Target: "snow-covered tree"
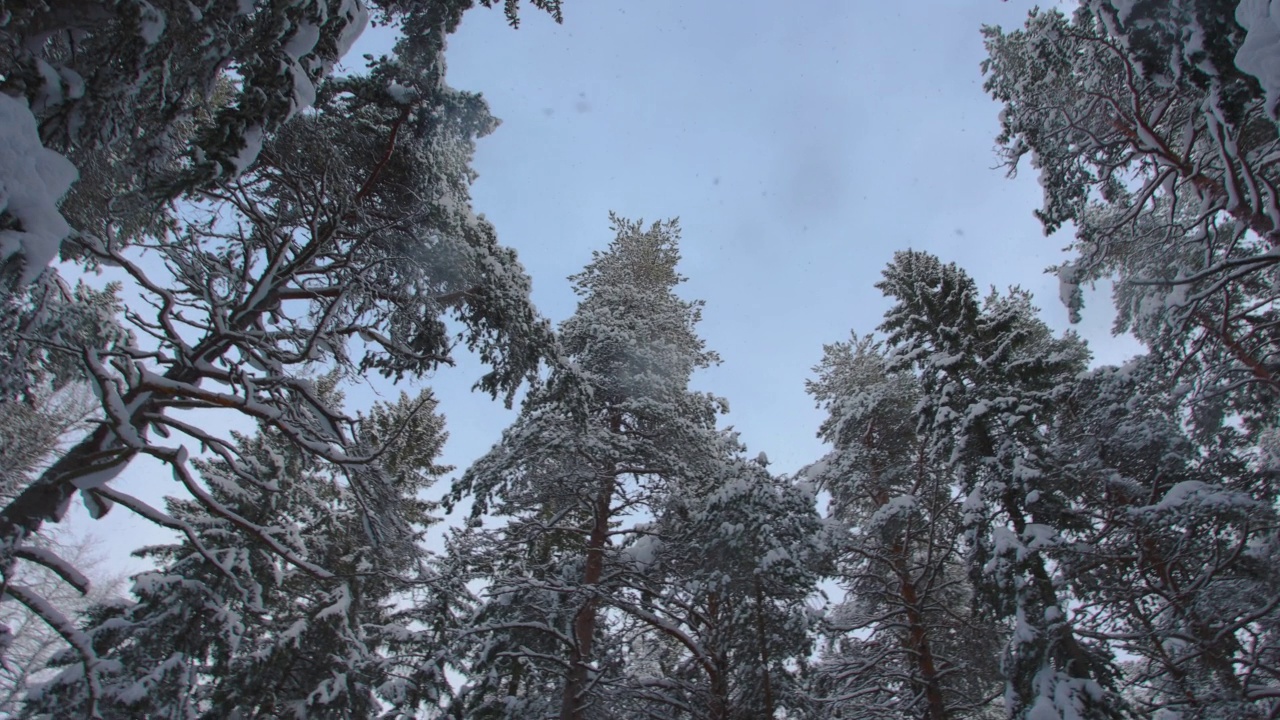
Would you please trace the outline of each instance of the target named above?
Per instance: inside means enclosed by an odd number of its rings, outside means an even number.
[[[51,390],[52,382],[45,382],[43,390],[30,389],[20,401],[9,403],[0,415],[0,456],[5,459],[0,471],[0,497],[9,498],[20,492],[32,474],[43,468],[49,457],[90,430],[97,401],[83,384],[70,382]],[[22,547],[19,554],[26,559],[7,581],[39,596],[64,615],[72,615],[96,602],[103,602],[118,592],[120,582],[104,573],[103,563],[96,551],[98,540],[89,535],[77,536],[63,529],[46,529]],[[14,715],[30,683],[47,678],[49,660],[66,646],[60,637],[40,616],[15,601],[0,602],[0,623],[9,630],[3,649],[5,661],[0,667],[0,714]],[[64,558],[94,580],[88,594],[39,561],[51,555]]]
[[[774,717],[802,706],[798,670],[810,655],[815,617],[808,607],[826,560],[825,541],[811,489],[768,473],[765,458],[745,462],[732,434],[728,435],[721,471],[711,475],[697,475],[674,484],[652,523],[625,548],[632,560],[626,590],[616,602],[638,633],[637,646],[654,652],[630,659],[634,703],[652,716],[721,720]]]
[[[807,389],[829,414],[818,434],[834,449],[806,471],[809,478],[831,494],[831,517],[845,533],[837,547],[837,574],[847,594],[828,619],[827,649],[814,671],[813,691],[824,718],[925,718],[929,720],[988,717],[1003,685],[997,664],[1005,633],[1002,624],[977,608],[964,568],[963,519],[951,465],[935,454],[917,431],[917,408],[924,396],[918,380],[908,368],[890,368],[894,358],[870,336],[826,346],[824,357]]]
[[[123,591],[123,577],[112,574],[98,553],[99,539],[89,535],[75,537],[69,532],[45,532],[31,543],[39,551],[52,552],[76,565],[92,583],[85,593],[48,568],[36,563],[24,564],[11,581],[21,585],[27,592],[38,595],[64,615],[73,616],[96,604],[109,601]],[[18,603],[10,601],[0,604],[0,622],[10,630],[4,649],[5,664],[0,667],[0,716],[16,717],[30,688],[47,680],[59,671],[50,665],[65,648],[65,642],[40,616]]]
[[[712,720],[769,717],[799,705],[796,669],[810,652],[812,619],[806,605],[816,585],[820,554],[817,519],[812,494],[736,455],[725,457],[717,474],[671,484],[680,490],[653,498],[654,521],[636,523],[624,513],[614,515],[619,546],[609,548],[601,578],[592,681],[597,684],[585,716],[695,718]],[[560,679],[568,667],[563,657],[572,637],[564,628],[574,620],[576,608],[564,599],[584,568],[572,560],[583,551],[561,521],[560,534],[531,520],[511,522],[499,531],[462,534],[475,576],[490,584],[475,619],[462,633],[475,641],[467,675],[470,682],[454,712],[460,718],[563,716]],[[740,451],[730,437],[724,437],[723,451]]]
[[[811,390],[830,415],[820,432],[836,449],[806,472],[831,493],[833,514],[848,531],[838,562],[849,596],[833,615],[833,629],[855,631],[831,643],[812,677],[819,713],[832,718],[1008,716],[1024,719],[1141,716],[1260,719],[1276,712],[1278,609],[1275,432],[1264,424],[1223,410],[1212,427],[1202,419],[1206,402],[1185,379],[1186,359],[1161,346],[1124,366],[1084,372],[1088,352],[1076,337],[1053,337],[1022,290],[980,298],[972,280],[959,269],[920,252],[898,252],[878,286],[895,302],[882,325],[883,342],[867,338],[830,346]],[[1005,685],[1003,706],[985,701],[1001,674]],[[1002,653],[998,671],[987,662]]]
[[[335,465],[301,451],[281,432],[267,426],[254,436],[236,435],[240,469],[221,459],[195,462],[212,495],[236,517],[225,517],[192,500],[170,499],[168,513],[190,530],[183,542],[138,551],[158,566],[133,578],[133,600],[107,603],[88,611],[83,625],[99,666],[89,675],[76,653],[63,653],[68,669],[34,694],[26,710],[30,717],[171,717],[175,718],[324,717],[339,718],[416,717],[423,703],[436,704],[445,685],[436,660],[442,628],[431,614],[452,594],[462,590],[433,572],[415,539],[432,520],[432,506],[418,495],[447,469],[434,464],[445,437],[430,392],[419,397],[377,406],[359,419],[358,436],[367,447],[383,449],[378,460],[385,472],[379,477],[349,478]],[[352,486],[354,482],[385,482],[379,514],[396,513],[415,530],[402,544],[376,546],[368,542],[366,496]],[[245,522],[266,529],[265,539],[245,534],[237,525]],[[430,592],[422,606],[404,602],[414,588]],[[247,484],[241,474],[250,468],[255,481]],[[332,385],[331,378],[320,385],[322,394]]]
[[[476,526],[454,541],[486,586],[474,627],[466,633],[477,642],[466,663],[469,685],[461,691],[458,712],[471,717],[532,717],[539,713],[572,720],[602,716],[621,691],[624,638],[613,633],[626,623],[620,605],[635,563],[629,546],[647,533],[648,520],[677,484],[717,472],[725,443],[713,427],[724,402],[688,388],[691,373],[717,360],[695,333],[702,303],[682,300],[673,292],[683,279],[677,272],[679,227],[673,220],[649,226],[613,217],[616,238],[571,280],[581,299],[576,313],[559,328],[563,358],[542,385],[531,392],[518,419],[493,449],[465,473],[452,492],[453,499],[473,495]],[[488,513],[497,517],[498,527],[485,530],[479,520]],[[556,698],[545,694],[548,687],[557,687]]]
[[[1274,404],[1280,385],[1276,375],[1280,341],[1276,334],[1275,248],[1280,241],[1279,136],[1265,94],[1255,78],[1235,65],[1246,34],[1236,19],[1246,4],[1230,0],[1122,1],[1086,0],[1070,19],[1058,11],[1035,11],[1019,30],[984,29],[989,57],[984,64],[987,90],[1004,105],[999,143],[1011,171],[1027,155],[1045,190],[1045,204],[1037,213],[1049,232],[1071,222],[1076,234],[1072,257],[1059,268],[1064,300],[1077,315],[1083,302],[1079,286],[1104,278],[1116,278],[1120,314],[1117,325],[1151,344],[1163,343],[1192,363],[1186,374],[1197,381],[1197,396],[1244,395],[1241,405]]]
[[[1074,257],[1059,269],[1065,301],[1078,313],[1081,282],[1116,279],[1117,329],[1130,331],[1149,347],[1149,355],[1122,368],[1103,368],[1080,381],[1055,431],[1058,471],[1085,490],[1075,507],[1090,517],[1068,551],[1056,556],[1072,580],[1079,618],[1093,636],[1132,657],[1123,676],[1135,707],[1142,713],[1170,712],[1182,717],[1265,717],[1275,713],[1275,497],[1273,460],[1280,340],[1276,333],[1275,247],[1280,240],[1275,79],[1268,75],[1276,30],[1264,3],[1211,0],[1112,2],[1087,0],[1070,19],[1057,12],[1035,12],[1017,32],[987,28],[987,89],[1005,105],[1001,143],[1011,167],[1028,154],[1047,192],[1040,216],[1049,231],[1070,222],[1075,225]]]
[[[94,415],[99,406],[96,399],[84,384],[71,382],[53,389],[50,382],[42,390],[35,389],[19,402],[8,405],[0,416],[0,456],[5,458],[4,466],[0,468],[0,498],[12,498],[23,490],[32,475],[43,470],[50,458],[68,445],[78,440],[93,428]]]
[[[590,524],[592,476],[576,464],[560,463],[558,458],[532,459],[519,470],[519,487],[511,483],[498,498],[480,497],[486,511],[500,518],[498,527],[485,528],[478,514],[464,531],[455,531],[449,541],[449,561],[463,577],[482,583],[471,617],[462,626],[454,642],[456,662],[465,679],[449,709],[449,718],[481,720],[560,716],[571,654],[577,646],[573,633],[578,588],[584,569],[582,557],[586,540],[579,531]],[[593,644],[597,669],[603,665],[599,648]],[[604,630],[592,627],[592,643]]]
[[[118,352],[131,339],[116,318],[123,308],[117,296],[119,286],[111,284],[99,291],[80,281],[73,288],[53,271],[46,271],[33,283],[0,298],[0,394],[0,409],[17,417],[40,415],[42,405],[71,385],[83,386],[89,379],[81,361],[67,349],[74,346],[90,347],[101,353]],[[32,467],[19,463],[8,467],[10,472],[25,472]],[[49,452],[54,445],[45,445],[40,452]]]
[[[1079,506],[1091,515],[1091,532],[1078,538],[1071,553],[1060,556],[1081,616],[1094,635],[1131,658],[1124,677],[1127,693],[1144,717],[1163,711],[1188,719],[1269,717],[1275,714],[1280,676],[1275,631],[1280,585],[1277,564],[1276,466],[1271,435],[1257,448],[1240,432],[1225,428],[1209,445],[1199,444],[1186,431],[1185,393],[1176,392],[1167,368],[1148,355],[1121,367],[1099,368],[1080,381],[1056,429],[1059,471],[1086,489]]]
[[[416,3],[379,0],[128,0],[108,4],[89,0],[5,2],[0,35],[0,120],[6,141],[0,147],[15,154],[0,163],[0,260],[15,260],[30,280],[59,252],[58,243],[71,232],[125,238],[162,232],[175,218],[167,202],[195,189],[209,189],[241,173],[254,162],[267,139],[295,115],[316,103],[318,88],[371,20],[412,25],[415,17],[432,16],[432,22],[449,32],[475,0],[428,0]],[[559,0],[532,0],[559,20]],[[517,21],[517,0],[504,0],[505,11],[513,24]],[[56,204],[76,177],[80,179],[59,209]]]
[[[396,53],[362,76],[319,83],[311,112],[295,114],[262,138],[262,150],[237,178],[190,193],[180,223],[153,238],[81,231],[74,239],[75,253],[88,265],[111,266],[123,279],[125,294],[139,298],[120,318],[132,336],[109,344],[69,334],[48,350],[74,362],[101,399],[103,421],[86,439],[64,452],[0,511],[0,547],[6,573],[18,542],[65,513],[77,491],[96,515],[117,504],[184,533],[195,532],[189,523],[113,489],[108,482],[134,458],[145,454],[165,464],[190,498],[298,569],[328,577],[334,572],[300,557],[262,526],[226,505],[196,470],[190,453],[201,449],[226,465],[228,482],[258,487],[251,447],[212,433],[190,411],[231,414],[230,422],[259,423],[314,460],[345,474],[370,548],[392,548],[408,543],[414,532],[400,511],[391,511],[380,453],[360,436],[361,421],[321,396],[307,375],[326,365],[348,374],[376,372],[396,378],[419,375],[450,363],[457,344],[475,350],[489,369],[476,386],[509,399],[550,345],[550,331],[529,302],[529,282],[512,251],[498,245],[493,227],[469,210],[470,161],[476,139],[496,126],[481,98],[444,85],[443,42],[466,4],[426,3],[406,9]],[[60,615],[46,617],[83,655],[89,666],[98,667],[87,639]],[[43,614],[39,597],[16,598]]]
[[[1072,479],[1048,472],[1049,429],[1089,356],[1082,342],[1071,334],[1056,339],[1038,317],[1027,293],[1017,289],[980,299],[974,281],[956,266],[919,251],[899,251],[877,285],[894,303],[880,329],[892,354],[888,369],[910,372],[918,379],[921,397],[916,406],[917,427],[927,453],[945,460],[956,475],[967,538],[970,543],[969,568],[980,603],[1013,626],[1002,660],[1006,711],[1014,718],[1109,718],[1120,713],[1120,701],[1114,690],[1115,666],[1106,649],[1079,635],[1051,554],[1088,525],[1074,501],[1080,489]]]

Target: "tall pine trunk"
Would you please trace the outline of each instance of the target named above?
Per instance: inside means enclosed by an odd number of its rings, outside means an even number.
[[[590,594],[574,617],[572,635],[575,644],[570,653],[570,666],[565,684],[560,716],[561,720],[583,720],[585,707],[584,695],[589,682],[589,664],[592,658],[598,610],[596,587],[603,575],[604,561],[604,550],[607,544],[612,501],[616,487],[617,473],[611,468],[598,473],[598,485],[591,527],[585,551],[585,563],[583,575],[583,585]],[[609,421],[609,429],[615,434],[622,431],[622,415],[614,410]]]
[[[707,617],[712,624],[710,645],[714,649],[706,659],[705,668],[708,674],[708,720],[728,720],[730,715],[730,690],[728,680],[728,662],[723,645],[723,634],[722,629],[728,613],[722,613],[721,597],[718,593],[712,592],[708,599]]]
[[[589,664],[592,657],[598,605],[597,597],[593,594],[588,596],[575,615],[573,623],[573,640],[575,644],[570,653],[570,666],[565,684],[560,716],[562,720],[582,720],[584,716],[584,694],[589,681]],[[593,516],[593,521],[586,547],[586,560],[583,575],[583,586],[592,594],[603,575],[604,549],[608,541],[608,529],[615,479],[612,472],[601,476]]]
[[[918,685],[922,687],[926,701],[926,714],[922,720],[947,720],[946,706],[937,665],[921,605],[922,601],[916,584],[910,573],[908,543],[907,539],[898,539],[889,548],[889,563],[898,580],[898,598],[905,610],[907,622],[907,633],[904,643],[914,662]],[[874,462],[872,467],[873,487],[880,488],[872,492],[872,499],[878,511],[888,505],[890,497],[880,484],[881,468]],[[917,479],[914,491],[919,492],[924,485],[925,462],[926,458],[923,444],[921,444],[916,462]],[[870,425],[862,440],[863,444],[869,451],[874,448],[874,425]]]
[[[768,650],[768,639],[764,614],[764,597],[760,579],[758,575],[754,580],[754,585],[756,605],[756,627],[762,671],[762,688],[764,705],[762,717],[771,718],[775,717],[775,704],[771,681],[770,658]]]
[[[927,711],[925,720],[948,720],[940,679],[920,604],[920,598],[914,582],[906,571],[905,565],[899,564],[900,598],[906,608],[908,624],[908,646],[912,651],[925,695]]]

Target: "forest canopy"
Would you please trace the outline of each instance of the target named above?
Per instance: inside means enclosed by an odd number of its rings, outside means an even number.
[[[445,45],[467,13],[500,12],[516,33],[523,14],[571,23],[574,9],[550,0],[298,0],[0,1],[0,643],[0,715],[18,718],[335,718],[807,720],[1264,720],[1280,713],[1280,268],[1280,16],[1259,0],[1081,0],[1075,8],[1033,10],[1019,28],[981,27],[983,88],[1001,108],[995,154],[1011,174],[1034,173],[1044,191],[1035,218],[1070,244],[1053,268],[1074,322],[1093,286],[1113,287],[1115,329],[1142,344],[1123,364],[1098,364],[1079,334],[1054,330],[1024,287],[981,289],[970,270],[930,252],[899,247],[867,293],[888,308],[879,324],[830,340],[808,377],[768,379],[805,388],[819,412],[823,453],[784,473],[728,423],[729,399],[694,386],[721,358],[704,337],[706,303],[688,297],[685,231],[677,219],[646,221],[615,214],[586,266],[568,278],[576,307],[554,324],[533,304],[531,276],[472,201],[477,140],[500,130],[484,96],[446,83]],[[58,530],[74,504],[166,528],[172,540],[135,550],[148,567],[120,584],[96,570],[91,547]],[[459,383],[513,408],[513,420],[489,450],[460,469],[442,459],[451,426],[436,390]],[[143,461],[163,469],[173,488],[162,504],[121,489],[120,474]],[[336,68],[370,24],[395,30],[392,51],[350,71]],[[372,376],[398,391],[373,403],[352,398]]]

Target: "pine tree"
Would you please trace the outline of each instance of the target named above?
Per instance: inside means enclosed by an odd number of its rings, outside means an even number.
[[[455,541],[487,585],[472,636],[478,639],[466,671],[473,684],[461,692],[460,710],[470,717],[516,717],[538,712],[575,720],[607,714],[622,681],[623,648],[614,632],[626,622],[618,611],[633,563],[626,547],[647,531],[643,518],[665,500],[676,483],[717,470],[722,442],[713,425],[724,402],[687,389],[691,373],[717,360],[695,332],[702,305],[676,297],[679,226],[673,221],[645,226],[613,216],[616,239],[571,280],[581,299],[576,313],[559,328],[563,358],[543,385],[530,393],[520,415],[499,444],[469,469],[450,494],[455,500],[472,494],[477,527]],[[491,512],[503,523],[492,531],[478,527],[479,518]],[[552,685],[560,688],[556,702],[543,693]]]
[[[0,95],[6,125],[37,124],[40,136],[26,156],[60,153],[66,158],[40,160],[42,168],[69,170],[68,182],[81,178],[59,210],[47,206],[61,232],[48,231],[26,274],[29,281],[58,252],[57,244],[70,232],[123,239],[164,233],[176,218],[167,202],[193,191],[208,190],[238,176],[254,163],[266,140],[293,117],[316,103],[318,89],[371,20],[422,30],[421,17],[450,33],[475,0],[429,0],[413,4],[387,0],[129,0],[108,4],[79,0],[37,1],[0,4]],[[9,220],[34,220],[30,206],[0,205],[0,233],[9,229]],[[533,4],[560,19],[560,0],[534,0]],[[505,13],[514,25],[518,20],[516,0],[504,0]],[[12,259],[15,248],[0,242],[0,259]],[[27,226],[28,240],[39,231]]]
[[[475,140],[496,126],[481,98],[444,85],[443,39],[458,21],[456,6],[427,3],[403,16],[405,32],[393,58],[383,60],[369,75],[321,83],[311,113],[296,114],[265,137],[256,161],[234,180],[191,194],[182,223],[158,241],[80,232],[74,243],[83,263],[116,265],[140,303],[119,318],[131,335],[105,344],[91,334],[66,334],[52,351],[73,364],[99,394],[104,420],[86,439],[67,450],[0,511],[0,551],[7,571],[15,544],[63,514],[78,491],[95,515],[119,505],[186,533],[192,527],[110,487],[109,482],[135,457],[146,454],[166,464],[193,499],[218,517],[235,518],[194,470],[189,449],[201,448],[233,465],[248,448],[218,436],[173,412],[203,409],[261,423],[322,463],[334,464],[364,480],[351,484],[370,544],[395,546],[413,533],[384,512],[378,450],[361,444],[355,418],[319,396],[307,376],[318,364],[352,374],[374,371],[395,378],[417,376],[449,363],[458,344],[475,351],[490,370],[476,387],[509,400],[550,346],[550,332],[529,301],[529,282],[512,251],[498,244],[492,226],[469,211],[470,162]],[[93,667],[92,647],[64,619],[48,617]],[[268,541],[272,528],[237,520],[236,528],[259,541]],[[232,477],[251,488],[257,480],[248,470]]]
[[[846,533],[837,546],[837,573],[848,595],[828,619],[828,648],[816,669],[814,694],[821,698],[823,718],[882,718],[919,717],[931,720],[990,716],[990,703],[1002,685],[996,661],[1005,634],[1002,625],[974,607],[973,589],[964,573],[963,518],[950,465],[930,452],[923,436],[917,433],[916,410],[924,396],[917,377],[906,369],[890,369],[895,358],[869,336],[827,346],[817,379],[808,383],[808,390],[828,413],[819,433],[834,449],[806,472],[811,479],[831,494],[831,517]]]
[[[1060,557],[1079,603],[1078,611],[1099,636],[1131,658],[1123,681],[1143,716],[1166,710],[1185,718],[1262,718],[1276,713],[1275,689],[1280,679],[1274,668],[1276,604],[1280,596],[1276,570],[1276,468],[1268,442],[1255,449],[1244,433],[1224,428],[1208,446],[1197,442],[1186,431],[1185,393],[1176,392],[1166,367],[1149,355],[1121,367],[1099,368],[1079,383],[1056,434],[1060,437],[1060,471],[1088,489],[1084,506],[1093,515],[1090,535],[1079,539],[1072,555]]]
[[[1272,414],[1278,390],[1275,368],[1280,347],[1275,331],[1274,249],[1280,238],[1275,154],[1280,138],[1258,80],[1235,66],[1246,34],[1237,21],[1237,2],[1221,0],[1115,3],[1087,0],[1070,19],[1057,11],[1033,12],[1022,30],[984,29],[989,56],[983,66],[987,90],[1003,105],[1000,152],[1012,172],[1028,154],[1045,190],[1045,205],[1037,212],[1048,233],[1072,222],[1076,233],[1072,259],[1058,268],[1065,300],[1076,316],[1082,305],[1081,285],[1105,278],[1118,280],[1119,330],[1131,330],[1146,343],[1167,345],[1193,361],[1187,376],[1197,378],[1197,396],[1242,396],[1236,410]]]
[[[252,436],[236,436],[241,455],[234,464],[220,458],[196,463],[214,495],[235,517],[217,516],[195,500],[170,499],[168,513],[193,530],[181,543],[138,551],[158,566],[133,578],[133,601],[103,604],[86,613],[85,630],[100,666],[93,674],[74,664],[34,695],[27,712],[32,717],[171,717],[178,718],[295,717],[335,718],[416,717],[421,704],[437,702],[445,684],[434,659],[441,629],[413,608],[400,609],[397,602],[415,584],[437,591],[433,603],[444,601],[449,581],[434,574],[415,539],[431,521],[432,506],[417,495],[448,469],[434,464],[446,435],[430,393],[377,407],[361,420],[361,440],[382,449],[383,477],[354,477],[299,450],[282,434],[269,427]],[[388,482],[379,513],[395,513],[416,529],[414,537],[397,546],[371,546],[355,482]],[[239,522],[271,528],[267,543],[237,530]],[[253,483],[245,483],[244,472],[252,471]],[[63,662],[79,660],[70,652]]]
[[[655,521],[625,549],[633,561],[625,583],[630,586],[616,603],[633,620],[644,647],[662,652],[650,660],[647,673],[632,672],[637,704],[655,717],[670,716],[715,720],[775,717],[803,706],[797,670],[811,652],[814,618],[806,603],[813,596],[826,559],[825,538],[818,521],[813,493],[783,477],[774,477],[766,470],[766,457],[745,462],[735,436],[728,433],[720,472],[686,478],[676,484],[655,514]]]
[[[1273,553],[1270,449],[1277,400],[1274,267],[1277,236],[1274,97],[1241,24],[1260,21],[1251,5],[1213,0],[1125,3],[1085,2],[1071,20],[1057,13],[1033,13],[1022,31],[988,30],[988,90],[1007,106],[1001,140],[1011,166],[1030,152],[1047,190],[1041,215],[1049,231],[1070,220],[1076,227],[1076,257],[1059,269],[1066,301],[1078,312],[1080,283],[1116,278],[1117,329],[1130,331],[1148,346],[1150,355],[1123,368],[1102,369],[1080,383],[1060,430],[1063,471],[1091,493],[1078,506],[1091,514],[1092,531],[1076,537],[1078,554],[1060,556],[1069,573],[1088,580],[1074,588],[1098,636],[1136,658],[1124,676],[1137,707],[1147,712],[1170,710],[1188,717],[1261,717],[1272,711],[1271,634]]]
[[[1089,492],[1079,503],[1093,529],[1075,537],[1076,553],[1059,555],[1065,569],[1079,579],[1080,614],[1100,638],[1134,657],[1124,677],[1136,707],[1145,712],[1170,711],[1189,717],[1263,717],[1273,712],[1274,638],[1272,443],[1277,399],[1274,266],[1277,235],[1275,91],[1248,36],[1269,26],[1256,5],[1216,0],[1120,3],[1089,0],[1069,19],[1057,13],[1032,13],[1025,29],[1007,33],[988,28],[988,91],[1007,105],[1001,142],[1011,166],[1029,152],[1046,188],[1046,206],[1039,212],[1049,231],[1069,221],[1076,225],[1076,257],[1059,269],[1066,301],[1078,312],[1080,283],[1116,278],[1117,329],[1130,331],[1149,347],[1149,355],[1122,368],[1101,369],[1080,383],[1058,430],[1061,470]]]

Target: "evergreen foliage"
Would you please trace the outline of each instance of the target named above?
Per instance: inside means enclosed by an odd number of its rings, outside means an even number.
[[[924,398],[918,377],[905,369],[891,369],[893,350],[867,336],[827,346],[817,379],[809,382],[809,391],[829,415],[819,433],[834,449],[806,473],[832,496],[830,515],[842,530],[836,574],[846,589],[846,598],[832,610],[826,626],[827,646],[814,678],[823,718],[952,718],[992,716],[992,702],[1003,686],[996,660],[1008,631],[989,613],[980,611],[965,572],[965,547],[956,541],[965,531],[965,518],[951,465],[926,445],[926,437],[917,431],[917,410]]]
[[[166,513],[191,529],[182,543],[140,549],[157,567],[133,577],[132,600],[103,603],[86,613],[84,631],[94,647],[98,667],[86,668],[69,652],[62,662],[77,662],[31,696],[26,713],[33,717],[168,717],[177,718],[298,717],[335,718],[415,717],[421,704],[436,701],[445,687],[440,668],[432,663],[439,638],[430,607],[458,589],[437,574],[415,542],[433,519],[433,506],[418,495],[447,469],[434,464],[446,436],[430,392],[418,397],[376,407],[359,421],[361,443],[386,449],[380,457],[388,500],[381,512],[396,512],[415,531],[402,548],[370,545],[361,498],[338,467],[299,450],[285,435],[267,426],[253,436],[236,435],[240,465],[250,465],[255,483],[245,484],[242,470],[221,459],[195,462],[214,498],[234,516],[216,515],[197,501],[172,499]],[[424,606],[400,608],[396,602],[412,589],[435,596]],[[267,530],[265,540],[247,535],[236,526],[247,522]],[[320,393],[332,393],[332,379],[320,384]]]
[[[724,401],[687,389],[691,373],[717,360],[696,333],[701,304],[676,297],[679,227],[672,221],[645,226],[614,217],[615,240],[572,280],[581,299],[576,313],[559,328],[563,360],[526,401],[522,413],[497,446],[471,468],[453,490],[453,499],[473,495],[473,517],[490,512],[505,523],[493,529],[476,526],[454,538],[456,551],[487,585],[474,624],[463,634],[475,638],[457,715],[469,717],[521,717],[552,715],[566,720],[612,716],[745,717],[765,706],[782,707],[792,692],[787,661],[804,655],[807,644],[804,603],[816,581],[811,544],[817,529],[811,503],[796,489],[743,460],[736,440],[713,427]],[[561,689],[558,705],[547,690]]]
[[[489,369],[475,386],[508,402],[552,346],[551,334],[529,300],[529,282],[512,251],[499,245],[491,225],[470,211],[473,142],[497,125],[480,98],[444,84],[443,42],[471,1],[368,5],[360,2],[211,3],[23,4],[2,9],[4,149],[20,161],[0,179],[0,249],[5,265],[0,332],[1,410],[78,380],[98,396],[101,419],[91,432],[13,489],[0,514],[0,563],[7,595],[44,619],[74,649],[83,672],[84,714],[105,710],[120,668],[96,653],[117,650],[17,583],[25,563],[42,564],[78,588],[84,579],[72,564],[33,549],[45,522],[61,520],[77,492],[95,517],[119,505],[195,541],[210,517],[228,525],[216,546],[256,546],[289,568],[332,582],[348,571],[335,556],[311,557],[278,533],[270,518],[237,504],[270,487],[259,447],[244,437],[223,437],[190,420],[190,410],[230,414],[317,465],[343,478],[342,506],[355,515],[343,532],[359,532],[367,554],[409,558],[419,554],[414,512],[402,504],[384,457],[403,428],[376,433],[307,378],[319,365],[345,378],[369,372],[404,380],[452,363],[457,345],[475,352]],[[166,512],[111,487],[110,482],[132,459],[145,454],[167,465],[187,496]],[[351,44],[370,12],[404,30],[392,57],[377,60],[363,76],[331,77],[332,66]],[[60,244],[63,260],[85,270],[116,267],[124,282],[101,291],[68,288],[56,268],[43,269]],[[201,555],[224,577],[219,603],[258,608],[256,585],[232,577],[234,562]],[[336,686],[326,692],[358,717],[373,706]],[[78,171],[81,180],[64,199],[53,181]],[[274,501],[289,504],[302,486],[291,486]],[[558,16],[558,3],[534,3]],[[343,642],[363,642],[360,628]],[[135,299],[122,308],[116,293]],[[30,171],[20,182],[7,173]],[[516,3],[505,4],[514,23]]]
[[[891,305],[877,329],[828,346],[806,387],[826,416],[817,431],[829,451],[794,477],[775,473],[720,421],[728,401],[691,388],[697,373],[720,362],[698,333],[704,303],[681,297],[680,224],[611,218],[614,239],[570,280],[579,305],[554,331],[530,302],[531,279],[469,200],[475,142],[498,126],[480,95],[446,85],[444,47],[474,0],[0,0],[0,591],[0,712],[26,718],[344,718],[771,720],[1269,720],[1280,715],[1280,341],[1275,282],[1280,242],[1280,61],[1269,5],[1261,0],[1082,0],[1074,11],[1034,10],[1018,29],[984,28],[986,89],[1003,107],[997,153],[1013,173],[1026,158],[1046,191],[1037,215],[1046,232],[1072,231],[1059,297],[1078,321],[1085,284],[1114,281],[1117,330],[1132,332],[1146,351],[1121,366],[1096,367],[1078,336],[1051,332],[1022,288],[983,293],[965,270],[922,251],[898,251],[876,285]],[[452,363],[464,348],[486,368],[473,387],[511,405],[526,387],[517,419],[435,502],[445,428],[430,390],[368,407],[347,407],[342,390],[366,374],[410,384]],[[173,541],[137,551],[153,568],[135,575],[127,599],[91,593],[81,554],[49,532],[78,494],[95,517],[119,506],[176,533]],[[111,480],[140,456],[163,463],[181,490],[160,509],[117,489]],[[333,69],[369,21],[397,27],[394,52],[347,76]],[[425,550],[439,511],[470,505],[468,518],[446,531],[444,554]],[[97,285],[65,279],[107,267],[120,281]],[[201,419],[216,414],[242,430],[220,435]],[[507,21],[518,25],[519,0],[501,2]],[[530,3],[560,20],[560,0]],[[63,402],[87,387],[88,403]]]

